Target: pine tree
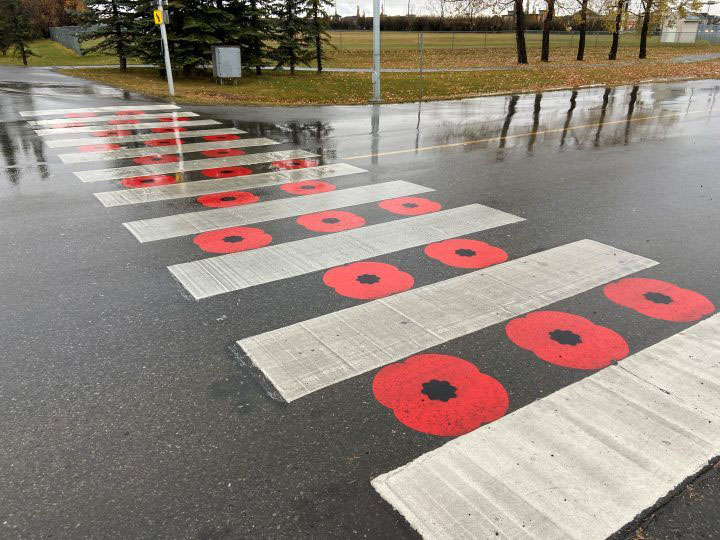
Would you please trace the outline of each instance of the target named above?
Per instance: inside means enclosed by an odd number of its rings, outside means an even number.
[[[86,10],[76,13],[80,23],[87,30],[79,35],[80,42],[95,41],[96,43],[84,51],[86,52],[100,52],[114,54],[118,57],[120,69],[126,72],[130,33],[135,17],[133,11],[135,6],[133,0],[86,0]]]
[[[325,57],[325,52],[324,47],[330,46],[330,40],[329,35],[326,31],[329,25],[330,17],[326,9],[334,7],[334,0],[305,0],[305,8],[307,13],[309,34],[314,43],[316,64],[318,73],[322,73],[322,61]]]
[[[310,65],[313,54],[313,41],[304,15],[303,0],[283,0],[272,6],[271,11],[276,19],[276,23],[274,39],[278,45],[271,51],[270,56],[276,63],[276,69],[289,65],[291,74],[295,75],[295,69],[298,64]]]
[[[14,47],[14,55],[20,55],[25,66],[28,65],[27,57],[35,55],[27,45],[31,38],[28,22],[28,14],[18,0],[0,0],[0,30],[3,34],[3,45],[6,50],[12,46]]]
[[[246,13],[247,29],[243,41],[244,47],[242,51],[244,64],[255,68],[257,75],[261,75],[263,66],[267,57],[269,56],[269,51],[264,39],[272,33],[272,27],[268,19],[269,9],[268,0],[249,0]]]

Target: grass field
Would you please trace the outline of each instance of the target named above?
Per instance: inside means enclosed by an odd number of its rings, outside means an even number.
[[[33,41],[30,45],[30,49],[38,56],[30,56],[27,63],[32,66],[71,66],[76,65],[80,66],[87,65],[111,65],[119,63],[115,56],[96,53],[87,54],[83,56],[78,55],[73,51],[49,39]],[[0,65],[22,65],[22,60],[18,56],[13,57],[11,49],[6,56],[0,55]]]

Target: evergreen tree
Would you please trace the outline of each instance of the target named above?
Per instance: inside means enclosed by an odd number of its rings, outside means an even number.
[[[264,39],[272,34],[272,26],[268,19],[269,11],[269,0],[249,0],[246,6],[246,11],[244,14],[244,26],[247,28],[242,41],[243,46],[242,53],[242,60],[245,65],[255,67],[257,76],[262,73],[262,67],[270,53]]]
[[[277,21],[274,34],[274,40],[277,44],[276,48],[271,51],[270,56],[276,63],[276,69],[286,66],[290,67],[291,76],[295,74],[295,69],[298,64],[310,65],[313,54],[313,39],[306,20],[303,0],[281,0],[272,6],[271,11]]]
[[[94,45],[86,49],[85,52],[100,52],[114,54],[118,57],[121,71],[127,71],[127,60],[131,30],[136,16],[133,12],[136,4],[131,0],[86,0],[86,10],[78,12],[77,16],[80,23],[86,30],[78,35],[79,42],[96,41]]]
[[[330,17],[326,9],[334,6],[334,0],[306,0],[305,7],[307,13],[308,23],[308,32],[310,37],[314,43],[316,64],[318,73],[322,73],[322,61],[325,57],[325,52],[324,47],[330,46],[330,42],[329,35],[326,31],[329,25]]]
[[[19,55],[22,59],[23,65],[28,66],[27,57],[35,54],[29,49],[27,44],[31,38],[28,22],[28,15],[24,7],[20,4],[19,0],[0,0],[0,30],[3,34],[2,41],[6,51],[9,47],[14,47],[14,55]]]

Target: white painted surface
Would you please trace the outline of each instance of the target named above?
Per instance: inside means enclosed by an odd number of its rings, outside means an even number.
[[[351,188],[328,192],[280,199],[243,206],[228,207],[123,223],[141,243],[165,239],[235,226],[239,226],[297,216],[310,213],[373,202],[389,198],[411,195],[432,191],[432,189],[403,181],[394,181],[384,183]]]
[[[27,122],[31,126],[46,126],[51,127],[56,125],[74,122],[78,122],[94,124],[104,124],[110,121],[126,119],[138,120],[142,120],[162,118],[166,117],[171,118],[198,117],[199,114],[187,111],[179,112],[149,113],[145,114],[119,116],[115,115],[100,116],[83,118],[62,118],[38,120],[31,120]]]
[[[92,182],[121,179],[131,177],[194,171],[217,168],[229,168],[275,161],[316,157],[316,154],[300,150],[287,150],[283,151],[256,153],[239,156],[216,158],[209,158],[185,161],[181,160],[176,162],[150,165],[142,165],[73,172],[82,182]]]
[[[136,124],[108,125],[93,125],[81,127],[55,128],[38,129],[34,130],[38,135],[43,136],[76,133],[88,133],[111,130],[128,130],[135,131],[144,129],[157,128],[190,127],[196,126],[217,125],[222,123],[218,121],[209,119],[197,120],[171,122],[148,122]],[[164,134],[165,138],[172,137],[173,133],[166,133],[162,134],[157,134],[159,139]],[[82,119],[75,119],[76,122],[82,123]]]
[[[171,104],[147,104],[145,105],[114,106],[83,108],[59,109],[42,110],[22,111],[19,114],[24,117],[29,117],[55,115],[75,113],[98,113],[124,111],[137,110],[149,111],[154,110],[180,110],[179,106]]]
[[[720,315],[716,315],[626,359],[470,433],[460,437],[402,467],[372,480],[372,485],[426,539],[475,539],[486,538],[602,540],[620,529],[716,456],[720,445]]]
[[[590,240],[576,242],[440,282],[369,302],[238,341],[241,348],[288,402],[344,380],[514,317],[578,294],[597,286],[655,265],[654,261]]]
[[[248,138],[229,141],[221,141],[185,144],[178,144],[170,146],[149,146],[141,148],[125,149],[97,152],[83,152],[58,155],[64,163],[76,163],[106,160],[122,159],[161,154],[179,154],[210,150],[232,148],[243,148],[279,144],[281,143],[265,138]]]
[[[197,138],[212,135],[245,134],[245,131],[234,128],[220,128],[218,129],[196,130],[173,133],[153,133],[105,137],[96,137],[88,136],[81,138],[71,138],[44,140],[44,144],[51,148],[79,146],[93,144],[115,143],[140,142],[151,140],[166,139],[171,138],[176,139]]]
[[[334,164],[307,168],[255,174],[243,176],[203,180],[161,186],[119,190],[95,193],[96,197],[107,207],[118,206],[198,196],[208,194],[262,187],[309,180],[326,180],[336,177],[367,172],[366,170],[347,164]]]
[[[199,299],[291,277],[422,245],[521,221],[519,217],[479,204],[466,206],[316,237],[270,246],[255,250],[212,257],[168,267],[170,271],[195,299]]]

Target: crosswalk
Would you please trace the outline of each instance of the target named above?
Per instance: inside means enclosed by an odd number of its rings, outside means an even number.
[[[23,111],[29,125],[66,164],[90,167],[112,162],[111,167],[72,171],[81,182],[105,186],[93,194],[105,208],[145,204],[154,217],[121,223],[140,244],[192,237],[195,243],[211,233],[214,242],[241,243],[253,238],[249,248],[212,251],[169,266],[167,275],[196,301],[213,302],[212,298],[324,271],[323,282],[342,295],[336,276],[347,270],[350,287],[371,287],[391,274],[399,283],[382,294],[344,295],[357,301],[354,305],[250,336],[239,336],[233,347],[261,373],[275,397],[292,406],[303,407],[302,398],[381,368],[386,370],[413,356],[590,291],[658,265],[656,261],[586,238],[510,260],[502,250],[465,236],[521,223],[524,218],[475,202],[447,209],[437,201],[443,193],[402,178],[346,186],[344,178],[359,178],[368,171],[345,163],[322,164],[323,156],[301,149],[273,150],[281,141],[255,136],[171,104]],[[720,350],[720,318],[716,315],[670,338],[536,402],[471,431],[408,464],[372,480],[373,487],[425,538],[605,538],[655,501],[707,459],[720,434],[704,422],[720,407],[713,370]],[[370,260],[421,248],[428,258],[462,270],[460,274],[416,287],[411,275],[391,265]],[[282,243],[257,226],[282,219],[315,224],[303,238]],[[208,196],[221,207],[161,214],[169,201],[201,202]],[[369,203],[385,212],[386,221],[367,225],[360,209]],[[494,250],[487,263],[477,262],[477,248]],[[248,190],[261,188],[279,196],[264,200]],[[600,457],[592,465],[583,460],[589,447]],[[563,339],[581,339],[568,330],[557,330]],[[430,380],[438,388],[453,389],[446,381]],[[588,420],[573,412],[582,408],[590,411]],[[642,477],[642,488],[629,484]],[[450,392],[440,402],[456,397]]]

